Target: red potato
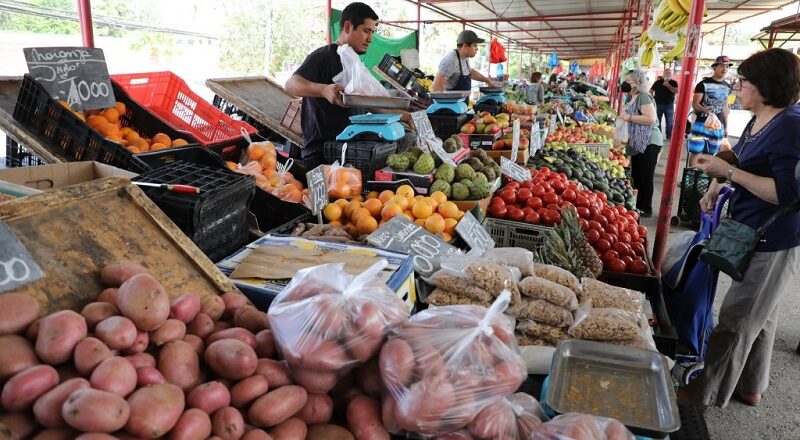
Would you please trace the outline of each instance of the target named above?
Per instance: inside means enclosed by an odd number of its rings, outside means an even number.
[[[313,425],[317,424],[328,423],[331,419],[333,411],[333,402],[330,396],[326,394],[309,394],[307,401],[303,408],[295,415],[309,425]]]
[[[38,337],[39,331],[41,326],[41,322],[43,318],[40,318],[33,321],[28,327],[25,332],[25,337],[34,344]]]
[[[0,381],[4,381],[19,372],[32,366],[39,364],[39,360],[35,352],[32,344],[24,337],[17,335],[2,335],[0,338]]]
[[[516,420],[516,416],[507,401],[503,400],[492,403],[480,411],[468,425],[469,432],[476,438],[480,440],[491,440],[511,435],[517,429]]]
[[[201,307],[201,302],[200,297],[197,293],[189,292],[181,295],[171,302],[169,318],[179,320],[185,324],[191,322],[200,311]]]
[[[200,367],[200,360],[193,346],[183,341],[174,341],[163,346],[159,354],[158,361],[158,369],[169,383],[176,385],[187,392],[197,386],[202,382]]]
[[[278,361],[271,359],[261,358],[263,359],[258,359],[258,364],[256,369],[256,373],[266,378],[269,384],[272,389],[281,387],[287,385],[293,384],[292,376],[285,362]]]
[[[140,274],[145,274],[149,273],[147,269],[140,264],[129,261],[121,261],[105,265],[101,271],[101,279],[104,284],[111,287],[120,287],[122,284],[135,275]]]
[[[267,329],[258,332],[255,336],[255,347],[254,347],[259,358],[274,358],[276,355],[276,349],[274,337],[271,330]]]
[[[228,387],[219,381],[212,381],[200,385],[193,389],[188,395],[186,401],[187,407],[200,409],[210,415],[221,408],[228,407],[231,402],[231,394]]]
[[[212,423],[209,415],[200,409],[193,408],[185,411],[181,416],[176,424],[169,433],[168,440],[203,440],[209,437],[212,432]]]
[[[21,293],[12,292],[8,293],[0,294],[0,335],[20,333],[38,318],[41,312],[41,305],[36,299],[28,295]]]
[[[379,363],[377,357],[374,357],[365,364],[355,370],[355,377],[360,388],[368,395],[375,398],[380,398],[383,390],[383,383],[380,374]]]
[[[187,343],[193,346],[198,355],[198,356],[202,356],[205,350],[205,344],[203,339],[198,336],[191,334],[186,334],[182,339],[182,341]]]
[[[410,345],[401,338],[388,340],[382,348],[380,353],[379,362],[380,373],[383,380],[388,386],[407,386],[410,384],[416,365],[414,353]]]
[[[247,430],[241,438],[241,440],[273,440],[273,438],[265,431],[261,429],[250,429],[252,430]]]
[[[347,408],[347,424],[349,429],[353,434],[356,440],[389,440],[390,436],[383,423],[381,417],[381,405],[378,400],[365,396],[357,396],[351,400]]]
[[[60,384],[38,398],[33,406],[33,412],[38,423],[47,428],[58,428],[65,427],[66,423],[61,414],[61,409],[66,401],[73,392],[79,389],[91,388],[90,382],[83,378],[72,378]]]
[[[307,335],[301,338],[295,346],[290,348],[283,347],[282,353],[292,367],[300,367],[313,370],[328,371],[336,371],[344,368],[353,363],[353,361],[347,354],[340,344],[334,341],[329,340],[325,340],[313,335]]]
[[[271,391],[257,399],[251,406],[248,412],[248,421],[256,426],[263,427],[270,427],[278,425],[293,416],[304,407],[308,399],[308,393],[304,388],[294,385],[287,385]]]
[[[307,433],[308,426],[298,418],[292,417],[278,425],[268,431],[268,434],[275,440],[305,440]]]
[[[68,425],[80,431],[110,433],[121,429],[129,419],[130,411],[129,404],[120,396],[104,391],[87,388],[75,390],[68,398],[61,409],[62,416]]]
[[[151,354],[147,353],[139,353],[125,357],[136,369],[144,367],[151,367],[155,368],[157,364],[155,358]]]
[[[402,425],[404,425],[402,419],[407,419],[414,422],[413,429],[405,424],[407,430],[425,432],[439,425],[443,417],[452,407],[454,400],[454,389],[451,383],[441,376],[426,376],[420,381],[412,385],[398,404],[398,411],[397,415]]]
[[[115,440],[118,438],[110,434],[102,433],[98,433],[95,432],[91,433],[86,433],[82,434],[75,439],[77,440]]]
[[[119,311],[115,305],[107,302],[93,302],[88,304],[82,309],[81,314],[85,319],[89,331],[93,331],[98,323],[106,319],[119,314]]]
[[[245,295],[240,292],[236,291],[225,292],[221,297],[224,303],[224,312],[222,315],[223,318],[233,318],[236,309],[241,306],[249,305],[249,301]]]
[[[137,382],[137,373],[135,368],[126,358],[115,356],[107,359],[100,363],[93,371],[90,378],[90,382],[93,388],[113,393],[125,398],[136,388]]]
[[[76,369],[82,375],[87,376],[91,374],[95,367],[105,360],[115,355],[104,342],[94,337],[87,337],[79,342],[74,349],[73,358]]]
[[[228,329],[234,327],[232,326],[234,325],[227,321],[215,321],[214,324],[214,332],[217,332]]]
[[[205,339],[205,344],[210,346],[214,342],[224,339],[236,339],[241,341],[254,348],[256,345],[256,338],[254,334],[245,328],[239,327],[234,327],[213,333]]]
[[[214,294],[210,294],[205,297],[201,305],[200,312],[205,314],[209,316],[212,320],[216,321],[220,319],[225,310],[225,303],[221,296]]]
[[[118,288],[106,288],[99,294],[96,300],[98,302],[104,302],[112,304],[116,307],[117,301]]]
[[[186,325],[182,321],[175,319],[168,319],[157,329],[150,332],[149,341],[157,346],[161,346],[167,343],[182,339],[186,334]]]
[[[170,310],[169,299],[163,286],[149,274],[141,273],[131,277],[120,286],[117,298],[117,305],[123,315],[133,321],[137,328],[144,331],[152,331],[161,326],[168,317]]]
[[[354,440],[354,437],[352,433],[346,429],[340,426],[331,424],[319,424],[317,425],[309,426],[306,436],[306,440]]]
[[[301,368],[294,368],[292,374],[294,379],[297,384],[302,386],[312,393],[324,394],[333,389],[336,385],[338,379],[335,373],[312,370]]]
[[[137,387],[140,387],[148,385],[161,384],[166,383],[166,379],[163,376],[157,369],[153,367],[149,367],[145,366],[136,369],[137,381],[136,383]]]
[[[0,413],[0,439],[5,440],[21,440],[29,438],[37,429],[35,422],[29,414],[17,413]]]
[[[59,382],[58,372],[52,367],[48,365],[37,365],[28,368],[18,373],[6,382],[2,389],[2,393],[0,396],[0,402],[5,410],[10,411],[23,411],[29,409],[38,398],[57,385]]]
[[[240,340],[232,339],[222,339],[211,344],[207,347],[204,356],[204,360],[214,373],[224,378],[234,380],[239,380],[252,375],[256,371],[258,364],[258,359],[253,348]]]
[[[65,364],[59,365],[56,369],[58,373],[59,379],[59,383],[64,382],[70,379],[74,378],[83,377],[71,363],[67,363]]]
[[[95,336],[106,344],[111,350],[125,350],[131,347],[136,341],[138,336],[137,329],[133,322],[128,318],[121,316],[112,316],[98,323],[95,329]]]
[[[399,420],[397,418],[397,403],[393,396],[389,394],[382,400],[381,414],[381,418],[383,425],[388,431],[395,432],[402,430]]]
[[[214,322],[210,316],[206,314],[201,312],[196,316],[194,320],[190,322],[187,326],[187,333],[192,334],[204,339],[209,335],[213,333],[215,328]]]
[[[260,375],[256,374],[242,380],[230,388],[230,404],[237,408],[243,408],[247,406],[253,401],[259,397],[267,393],[269,386],[267,379]]]
[[[124,350],[124,353],[130,355],[143,352],[147,349],[150,342],[149,332],[142,331],[137,329],[137,334],[136,338],[134,342],[131,346]]]
[[[218,436],[224,440],[238,440],[244,434],[244,420],[241,413],[234,407],[228,406],[215,411],[212,417],[212,433]]]
[[[365,362],[379,352],[379,351],[384,340],[382,336],[375,337],[366,335],[352,334],[347,334],[346,339],[346,344],[347,352],[354,360],[361,362]]]
[[[130,416],[125,426],[125,430],[132,435],[147,439],[153,439],[163,436],[173,428],[182,414],[185,407],[184,394],[179,387],[171,384],[148,385],[135,391],[128,399],[130,407]]]
[[[267,313],[260,311],[253,307],[248,305],[249,306],[242,306],[236,309],[234,313],[233,322],[235,326],[242,327],[254,333],[258,333],[258,332],[269,328]]]
[[[32,438],[32,440],[71,440],[79,438],[78,432],[70,428],[54,428],[52,429],[46,429],[41,431]],[[60,408],[59,411],[60,414]]]
[[[54,313],[43,318],[40,327],[35,347],[37,354],[42,361],[52,365],[57,365],[65,362],[72,357],[73,351],[78,342],[85,338],[88,330],[85,319],[81,315],[69,310],[65,310]]]

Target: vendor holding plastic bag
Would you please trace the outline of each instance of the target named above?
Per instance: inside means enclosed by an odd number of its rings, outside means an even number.
[[[350,123],[349,117],[355,114],[354,109],[344,108],[340,92],[344,91],[350,84],[353,75],[345,79],[343,61],[354,62],[358,55],[364,54],[372,41],[372,35],[376,32],[379,17],[369,5],[355,1],[344,8],[340,21],[341,33],[336,42],[322,47],[309,54],[303,63],[287,81],[284,88],[287,93],[303,98],[301,119],[304,144],[302,157],[308,170],[322,164],[324,143],[335,139]],[[402,115],[402,121],[410,124],[410,115],[406,111]],[[367,94],[362,90],[354,90],[353,94]]]

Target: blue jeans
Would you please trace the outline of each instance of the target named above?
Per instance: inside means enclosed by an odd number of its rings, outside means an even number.
[[[666,138],[668,141],[671,137],[673,128],[674,110],[674,103],[666,104],[656,103],[657,117],[659,128],[660,126],[663,115],[666,119]]]

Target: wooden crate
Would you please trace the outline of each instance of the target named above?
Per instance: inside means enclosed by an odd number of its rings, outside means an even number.
[[[48,312],[64,309],[80,310],[85,304],[92,301],[103,289],[99,274],[102,267],[111,262],[129,260],[142,264],[163,284],[172,299],[188,291],[197,292],[205,302],[213,295],[235,289],[233,285],[214,265],[138,187],[123,177],[108,177],[31,196],[0,204],[0,219],[7,224],[44,272],[44,277],[16,290],[34,296]]]

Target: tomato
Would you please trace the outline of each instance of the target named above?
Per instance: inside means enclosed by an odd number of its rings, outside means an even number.
[[[633,220],[638,222],[639,218],[639,216],[637,212],[633,210],[631,210],[627,212],[626,215],[633,219]]]
[[[564,182],[568,181],[568,179],[565,173],[558,173],[558,175],[561,181]]]
[[[606,240],[610,243],[613,243],[617,241],[617,237],[610,234],[606,232],[601,231],[600,234],[601,239],[605,239]]]
[[[599,215],[600,210],[593,204],[590,204],[588,207],[590,211],[590,215],[592,219]],[[607,222],[607,218],[606,220],[604,216],[603,219],[604,217],[606,224]]]
[[[600,234],[597,230],[593,229],[589,229],[589,230],[585,232],[585,235],[587,240],[590,244],[594,245],[598,242],[600,238]]]
[[[552,212],[554,213],[553,218],[553,224],[556,225],[561,223],[562,218],[560,212],[561,211],[555,210]]]
[[[623,231],[618,233],[618,238],[620,242],[626,243],[630,243],[631,241],[631,235],[627,232]]]
[[[630,270],[630,267],[634,260],[631,256],[627,255],[623,256],[620,258],[625,262],[627,270]]]
[[[576,209],[578,216],[582,219],[590,219],[589,213],[590,215],[590,213],[588,208],[581,206],[577,206]]]
[[[589,228],[588,221],[584,219],[579,219],[579,222],[581,226],[582,231],[587,231]]]
[[[612,249],[616,250],[619,254],[621,256],[631,255],[633,253],[631,248],[628,244],[621,241],[619,241],[612,244]]]
[[[616,236],[618,236],[619,232],[617,227],[613,224],[610,223],[604,226],[604,230],[610,234]]]
[[[522,221],[524,217],[522,210],[515,206],[508,206],[507,209],[507,218],[512,221]]]
[[[631,248],[635,254],[636,255],[640,257],[644,257],[645,253],[645,249],[643,244],[639,242],[633,242],[631,243],[630,244]]]
[[[626,263],[623,260],[619,259],[611,259],[607,264],[608,270],[615,272],[625,272],[627,267]]]
[[[603,201],[604,203],[607,202],[607,194],[601,191],[599,191],[595,193],[599,199]]]
[[[544,206],[548,209],[556,211],[560,211],[560,207],[558,203],[551,203]]]
[[[587,197],[579,193],[576,197],[575,204],[578,207],[585,207],[588,209],[589,206],[589,202]]]
[[[516,181],[511,181],[505,185],[504,189],[513,189],[515,190],[519,188],[520,187],[520,183]]]
[[[537,210],[543,206],[543,203],[541,198],[534,196],[526,200],[526,205],[534,210]]]
[[[528,199],[532,197],[532,193],[530,189],[524,188],[520,188],[516,193],[517,202],[521,204],[525,204]]]
[[[549,174],[551,171],[548,166],[547,168],[546,166],[544,167],[538,168],[539,173],[545,175],[545,176]]]
[[[550,182],[553,189],[556,194],[562,194],[566,188],[565,182],[558,180]]]
[[[638,226],[638,232],[640,237],[646,237],[648,233],[647,227],[639,225],[641,226]]]
[[[603,258],[601,259],[605,262],[606,262],[613,259],[619,259],[620,257],[619,253],[613,249],[609,249],[603,253]]]
[[[604,232],[602,225],[598,222],[594,220],[590,220],[588,221],[589,227],[589,229],[593,230],[597,230],[599,234],[600,233]]]
[[[600,253],[605,252],[611,249],[611,245],[610,242],[602,238],[602,235],[601,237],[596,243],[595,247]]]
[[[576,192],[569,188],[565,188],[562,194],[561,195],[563,200],[573,203],[576,201],[577,196]]]
[[[498,196],[494,196],[491,200],[490,204],[490,208],[492,206],[498,205],[505,206],[505,202],[502,198]]]
[[[523,220],[527,223],[535,224],[539,224],[540,222],[540,217],[538,213],[536,212],[531,212],[527,214],[526,214]]]
[[[532,188],[533,184],[531,180],[527,180],[521,183],[520,184],[520,189],[524,188],[529,190]]]
[[[578,185],[575,183],[570,181],[570,182],[567,183],[567,187],[571,190],[575,192],[577,194],[579,191]]]
[[[592,215],[591,220],[592,220],[599,223],[605,231],[607,225],[609,224],[607,219],[603,216],[596,213]],[[591,212],[591,208],[589,208],[590,210],[590,214]]]
[[[614,222],[617,218],[617,213],[613,208],[606,206],[601,209],[601,215],[602,215],[607,218],[609,222]]]
[[[539,183],[540,184],[535,184],[531,189],[532,195],[536,197],[542,197],[546,192],[545,188],[544,188],[543,184]]]
[[[637,257],[629,264],[627,268],[629,272],[636,274],[646,274],[649,272],[649,268],[646,262],[640,258]]]
[[[535,212],[533,209],[527,206],[526,206],[522,208],[522,211],[524,215],[527,215],[533,212]]]
[[[506,218],[507,214],[507,208],[505,204],[498,204],[490,206],[489,211],[490,216],[502,219]]]
[[[617,212],[618,214],[622,215],[626,215],[627,211],[627,209],[622,205],[618,205],[614,206],[614,208]]]
[[[541,222],[546,225],[552,226],[560,222],[560,214],[553,210],[549,209],[545,209],[541,214]]]
[[[507,205],[512,205],[516,204],[517,199],[515,190],[505,189],[500,193],[500,196],[506,204]]]
[[[557,194],[554,192],[547,192],[542,196],[542,200],[545,205],[550,204],[556,204],[559,202],[559,198]]]
[[[543,183],[542,184],[543,189],[544,187],[545,193],[554,192],[550,183],[551,182],[545,182]]]

